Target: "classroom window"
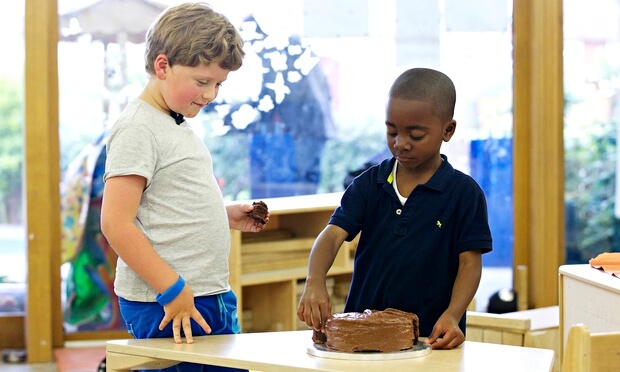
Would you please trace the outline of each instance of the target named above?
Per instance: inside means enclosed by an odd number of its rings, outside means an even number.
[[[566,264],[586,263],[601,252],[620,251],[620,207],[618,189],[619,181],[617,144],[620,121],[620,58],[620,6],[617,1],[597,0],[585,4],[578,0],[564,0],[564,60],[565,108],[564,134],[565,150]]]
[[[3,3],[0,15],[0,40],[4,49],[3,56],[0,60],[0,312],[25,312],[26,268],[26,251],[23,188],[24,155],[23,151],[24,137],[24,63],[25,59],[24,36],[24,0]]]
[[[502,287],[512,287],[512,272],[512,1],[503,0],[463,2],[456,0],[429,0],[412,2],[407,0],[287,1],[285,8],[279,1],[218,1],[209,2],[242,30],[248,52],[242,70],[230,74],[220,91],[220,98],[197,117],[189,120],[212,152],[216,174],[226,200],[251,199],[343,191],[347,174],[388,156],[385,150],[384,105],[388,88],[397,75],[409,67],[432,67],[443,71],[453,78],[457,89],[456,134],[442,149],[456,168],[475,177],[487,195],[491,227],[494,238],[494,252],[483,257],[484,272],[477,298],[478,310],[484,310],[489,296]],[[166,6],[179,1],[93,2],[59,0],[60,37],[59,46],[60,123],[63,231],[63,281],[65,328],[70,332],[122,327],[111,286],[115,256],[98,231],[98,210],[101,200],[105,135],[126,103],[140,92],[145,83],[142,39],[153,18]],[[84,201],[89,203],[87,215],[80,215]],[[138,7],[121,11],[108,5]],[[89,178],[79,176],[85,168]]]

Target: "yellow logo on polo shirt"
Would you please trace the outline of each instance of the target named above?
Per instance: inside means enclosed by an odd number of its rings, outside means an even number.
[[[442,227],[442,223],[438,220],[437,220],[436,224],[440,229]]]

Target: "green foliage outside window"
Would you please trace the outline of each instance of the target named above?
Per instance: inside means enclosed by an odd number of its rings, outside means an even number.
[[[0,202],[0,223],[7,224],[19,224],[23,221],[22,205],[22,175],[24,154],[23,153],[23,125],[24,119],[23,112],[23,85],[21,80],[12,80],[0,79]]]
[[[597,129],[596,133],[584,133],[581,137],[565,138],[565,191],[566,213],[566,263],[587,263],[589,259],[594,257],[600,253],[618,250],[620,225],[618,220],[614,215],[614,211],[616,187],[616,133],[617,123],[613,121],[592,123],[592,127]]]

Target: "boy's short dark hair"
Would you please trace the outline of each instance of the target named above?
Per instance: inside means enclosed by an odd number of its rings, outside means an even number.
[[[394,98],[426,102],[430,104],[432,113],[444,122],[452,120],[453,118],[456,99],[456,92],[455,87],[451,79],[443,73],[432,69],[424,68],[412,68],[402,73],[394,82],[389,92],[389,97]]]
[[[154,60],[160,54],[165,54],[171,66],[177,64],[185,66],[194,67],[200,64],[207,65],[211,63],[216,63],[223,69],[234,71],[241,67],[244,54],[243,49],[244,42],[239,33],[225,16],[214,11],[208,4],[201,2],[195,3],[185,3],[170,7],[160,14],[148,30],[146,36],[145,66],[147,73],[154,74]]]

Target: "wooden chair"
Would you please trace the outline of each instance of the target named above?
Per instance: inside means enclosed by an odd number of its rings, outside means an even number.
[[[578,324],[570,328],[567,339],[566,347],[563,356],[561,372],[595,372],[616,371],[620,370],[620,332],[598,333],[591,334],[588,327],[582,324]]]

